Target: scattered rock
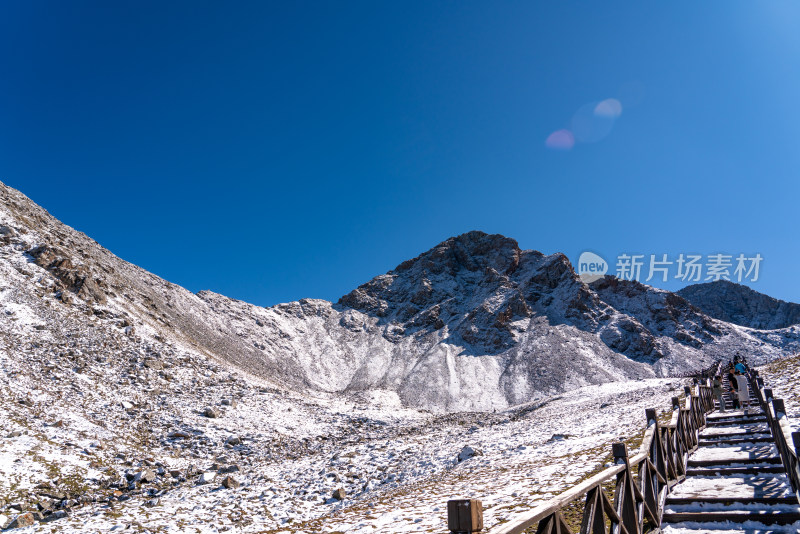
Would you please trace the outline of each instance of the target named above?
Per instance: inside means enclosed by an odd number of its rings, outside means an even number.
[[[470,446],[464,446],[458,455],[457,461],[460,462],[467,460],[475,456],[482,456],[483,452]]]
[[[148,469],[138,472],[134,477],[134,481],[138,482],[147,483],[153,483],[156,479],[156,474],[152,470]]]
[[[8,530],[26,527],[34,525],[35,519],[32,513],[28,512],[17,516],[6,528]]]
[[[203,416],[210,418],[216,418],[220,417],[221,413],[219,411],[212,407],[207,407],[202,413]]]
[[[200,476],[199,481],[198,479],[198,484],[209,484],[213,482],[216,477],[216,473],[211,471],[207,471],[209,472],[203,472]]]
[[[144,366],[151,369],[158,370],[162,370],[164,367],[163,363],[159,360],[150,358],[151,359],[146,359],[144,362]]]
[[[64,518],[68,516],[68,512],[65,510],[57,510],[46,516],[42,519],[42,522],[45,523],[53,521]]]
[[[122,401],[121,404],[122,408],[126,410],[130,410],[134,408],[134,405],[131,403],[127,401]]]
[[[231,398],[232,399],[226,398],[221,401],[221,405],[228,406],[232,408],[236,408],[238,404],[236,400]]]
[[[346,496],[346,492],[342,487],[338,488],[333,492],[332,497],[337,500],[344,500]]]
[[[236,464],[232,464],[221,468],[217,471],[221,474],[226,474],[230,473],[239,472],[240,470],[239,466]]]
[[[567,434],[554,434],[549,438],[548,442],[560,441],[565,440],[570,438],[571,436]]]
[[[168,438],[173,439],[187,439],[191,437],[191,436],[188,432],[182,431],[178,430],[180,431],[176,431],[170,432],[167,436]]]
[[[233,477],[229,475],[224,478],[222,482],[222,486],[228,489],[234,489],[240,487],[240,484],[238,480],[237,480]]]
[[[241,440],[242,439],[237,436],[231,436],[226,439],[225,444],[231,446],[235,446],[241,444]]]
[[[22,435],[22,432],[18,430],[13,430],[15,431],[10,432],[7,437],[9,438],[13,438],[18,437]]]

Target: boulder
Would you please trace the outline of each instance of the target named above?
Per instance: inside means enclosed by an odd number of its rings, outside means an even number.
[[[212,407],[207,407],[202,413],[203,416],[210,418],[216,418],[220,417],[221,413],[216,409]]]
[[[31,526],[35,524],[35,519],[32,513],[28,512],[19,515],[12,521],[8,525],[5,529],[9,530],[17,528],[21,528]]]
[[[240,483],[233,477],[229,475],[224,478],[222,482],[222,486],[228,489],[234,489],[240,487]]]
[[[222,474],[226,474],[230,473],[239,472],[240,470],[239,466],[236,464],[230,464],[232,465],[225,466],[219,469],[218,473]]]
[[[338,488],[332,493],[332,497],[337,500],[344,500],[346,496],[346,492],[342,487]]]
[[[68,516],[68,512],[65,510],[57,510],[50,514],[45,516],[42,520],[43,523],[47,523],[53,521],[64,518]]]
[[[465,461],[473,457],[478,456],[482,456],[483,452],[479,450],[467,445],[467,446],[463,447],[458,455],[457,460],[459,462]]]

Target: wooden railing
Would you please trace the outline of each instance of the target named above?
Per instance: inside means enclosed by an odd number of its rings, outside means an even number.
[[[708,378],[712,378],[719,373],[722,363],[722,359],[717,359],[710,365],[706,369],[694,370],[682,373],[674,373],[669,376],[675,378],[695,378],[699,379]]]
[[[565,534],[571,532],[562,510],[585,496],[580,533],[606,534],[608,522],[612,527],[610,531],[625,534],[642,534],[647,527],[659,529],[668,488],[685,478],[688,454],[697,448],[700,429],[704,427],[706,415],[714,409],[712,392],[707,381],[700,384],[685,388],[686,396],[682,403],[678,397],[672,398],[672,414],[670,422],[664,425],[659,423],[655,409],[646,409],[647,427],[638,453],[630,458],[625,442],[612,444],[613,465],[528,512],[490,530],[488,534],[521,534],[536,526],[536,532],[542,534]],[[475,531],[458,519],[471,517],[469,513],[454,513],[448,519],[451,532],[470,532]],[[474,501],[455,501],[467,507],[481,504]],[[610,487],[613,483],[613,498],[606,493]]]
[[[753,370],[749,374],[750,385],[756,396],[766,416],[779,453],[781,460],[796,496],[800,501],[800,462],[797,457],[800,450],[800,432],[793,431],[790,425],[783,399],[773,398],[772,388],[765,388],[763,380],[759,375],[757,371]]]

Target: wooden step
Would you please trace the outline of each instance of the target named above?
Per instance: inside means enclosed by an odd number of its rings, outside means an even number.
[[[776,524],[784,525],[793,523],[800,520],[800,513],[792,512],[764,512],[727,511],[723,512],[690,512],[668,513],[663,513],[663,523],[696,522],[706,523],[709,522],[728,522],[728,521],[740,523],[751,521],[767,525]]]
[[[756,412],[754,411],[750,411],[746,414],[728,414],[713,416],[707,416],[706,421],[716,422],[720,421],[729,420],[739,420],[748,418],[759,417],[767,417],[764,413],[760,411]]]
[[[717,421],[711,420],[707,420],[705,424],[709,427],[724,426],[729,426],[747,424],[762,423],[766,423],[767,421],[766,417],[748,418],[740,417],[742,418],[737,419]]]
[[[727,459],[703,460],[692,460],[691,457],[688,461],[688,466],[693,467],[701,467],[721,465],[732,464],[758,464],[762,463],[769,464],[781,464],[781,460],[780,457],[766,457],[764,458]]]
[[[779,466],[749,467],[727,467],[716,469],[717,468],[695,469],[687,469],[686,476],[724,476],[742,474],[750,474],[755,475],[768,473],[779,474],[786,473],[782,465]]]
[[[699,440],[698,446],[730,445],[735,445],[752,443],[765,442],[769,442],[774,443],[774,439],[771,437],[765,437],[763,438],[750,438],[730,439],[708,440]]]
[[[749,436],[753,436],[761,434],[770,435],[772,434],[768,431],[746,431],[742,432],[730,433],[706,434],[702,434],[698,437],[702,440],[721,438],[730,439],[728,438],[736,439],[741,438],[743,439]]]
[[[737,503],[754,504],[777,505],[785,504],[792,505],[798,505],[798,501],[794,496],[780,497],[682,497],[668,497],[666,499],[666,504],[681,505],[686,505],[698,503],[716,504]]]

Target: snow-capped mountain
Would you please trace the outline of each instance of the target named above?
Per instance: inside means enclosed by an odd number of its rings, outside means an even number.
[[[0,528],[30,524],[38,532],[110,531],[134,525],[145,531],[321,531],[372,532],[375,526],[394,532],[445,530],[445,501],[453,495],[474,494],[485,500],[487,525],[494,525],[566,488],[602,463],[612,441],[641,432],[646,407],[670,408],[670,398],[682,391],[682,379],[626,380],[700,368],[714,357],[741,349],[754,359],[770,359],[799,345],[795,327],[761,332],[710,318],[675,294],[608,277],[586,286],[576,275],[566,257],[522,250],[509,238],[474,231],[451,239],[353,290],[335,303],[309,299],[263,308],[208,292],[192,293],[116,257],[88,237],[60,223],[18,191],[0,184]]]
[[[574,388],[627,378],[651,377],[705,366],[715,358],[741,349],[756,359],[771,359],[788,347],[798,346],[798,334],[793,329],[769,334],[732,325],[709,317],[676,294],[609,277],[584,285],[564,254],[547,255],[519,248],[514,239],[475,231],[454,237],[353,290],[336,303],[309,299],[263,308],[209,292],[192,293],[116,257],[88,237],[60,223],[18,191],[3,185],[0,189],[0,221],[5,262],[12,256],[27,263],[32,272],[26,292],[58,296],[54,317],[76,305],[85,307],[92,315],[155,344],[170,343],[185,347],[247,374],[291,390],[349,394],[379,390],[399,397],[403,405],[440,411],[500,409]]]
[[[744,285],[725,280],[691,285],[676,292],[704,313],[719,320],[751,328],[768,330],[786,328],[790,326],[800,324],[800,304],[780,300],[758,292]]]

